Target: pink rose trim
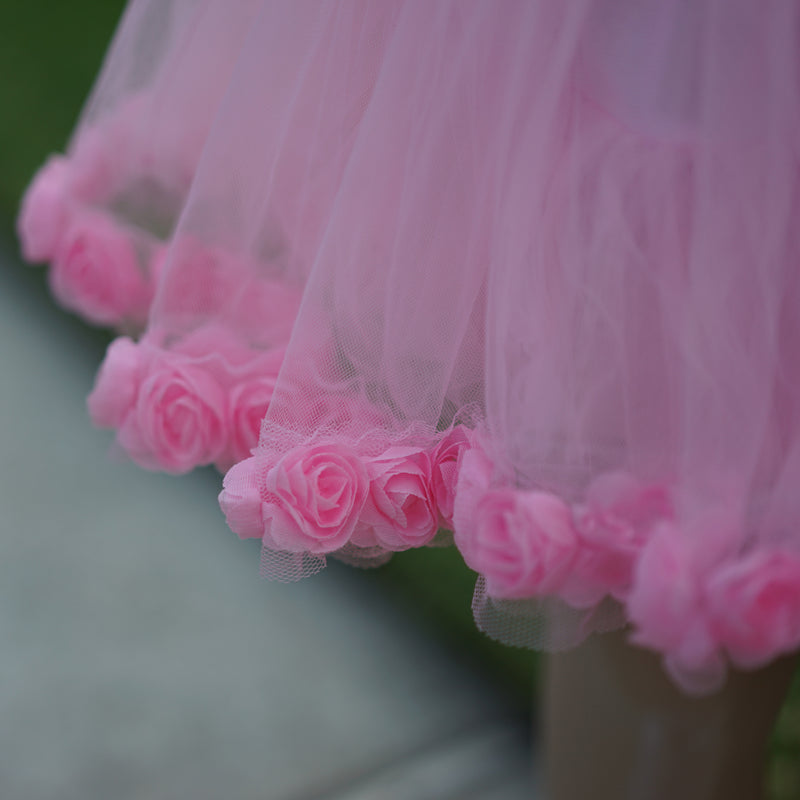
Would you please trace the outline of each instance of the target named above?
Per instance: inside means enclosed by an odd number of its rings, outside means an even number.
[[[453,530],[453,517],[459,461],[463,452],[470,447],[470,440],[467,429],[461,425],[457,425],[445,434],[435,448],[431,456],[431,491],[437,509],[439,526]]]
[[[88,401],[90,415],[97,426],[118,429],[118,441],[138,463],[144,467],[178,473],[212,462],[221,472],[247,457],[258,442],[259,431],[272,395],[283,355],[281,347],[262,353],[253,351],[232,337],[214,337],[215,329],[209,326],[171,344],[167,351],[147,340],[137,344],[128,338],[118,338],[110,346]],[[221,342],[217,351],[212,347],[214,340]]]
[[[782,551],[762,552],[754,553],[736,562],[723,565],[711,576],[708,586],[709,601],[715,634],[736,665],[742,668],[751,669],[763,666],[777,656],[800,648],[800,554]]]
[[[104,428],[119,428],[135,404],[141,377],[141,353],[139,347],[128,337],[119,337],[110,344],[98,374],[93,390],[87,398],[87,404],[92,421],[96,426]]]
[[[63,306],[80,314],[91,322],[101,325],[116,325],[125,320],[143,322],[146,317],[150,299],[149,285],[139,267],[137,256],[129,236],[101,214],[85,213],[73,222],[56,253],[50,275],[51,290]]]
[[[494,465],[482,446],[474,444],[462,453],[459,463],[453,509],[454,540],[457,546],[463,553],[464,548],[475,536],[475,512],[478,501],[489,488],[491,484]]]
[[[60,245],[69,222],[70,210],[70,200],[68,190],[70,171],[69,164],[65,158],[53,155],[39,171],[24,195],[18,223],[18,229],[24,258],[31,262],[43,262],[51,260],[55,255]]]
[[[631,640],[639,645],[657,650],[664,654],[666,666],[671,675],[684,690],[693,694],[703,694],[718,689],[724,681],[726,668],[710,626],[701,571],[690,539],[674,524],[666,523],[657,528],[641,555],[636,567],[633,586],[627,601],[628,615],[636,627]]]
[[[231,467],[223,481],[223,489],[219,496],[219,502],[229,527],[241,538],[263,538],[265,531],[264,504],[258,486],[259,467],[262,463],[256,458],[249,458]]]
[[[579,553],[570,577],[561,593],[562,598],[575,607],[584,608],[596,605],[606,594],[623,601],[631,585],[634,566],[655,525],[673,518],[672,502],[667,488],[659,485],[645,485],[626,473],[616,472],[601,476],[590,485],[586,494],[586,502],[575,510],[576,526],[580,540]]]
[[[243,381],[232,388],[229,401],[230,458],[232,462],[241,461],[247,458],[258,443],[261,425],[269,406],[276,384],[276,376],[264,376]]]
[[[345,445],[337,443],[298,447],[288,452],[267,473],[264,487],[268,495],[265,511],[268,519],[264,543],[272,549],[317,554],[330,553],[342,547],[349,541],[365,503],[369,487],[369,480],[366,469],[359,455]]]
[[[488,594],[500,598],[522,598],[553,593],[560,587],[574,560],[578,543],[569,507],[553,494],[535,491],[527,492],[509,489],[497,489],[486,491],[477,503],[472,534],[468,539],[461,537],[458,544],[466,563],[473,569],[484,575]]]
[[[354,542],[360,546],[378,545],[393,551],[398,551],[426,545],[436,534],[437,522],[430,491],[430,462],[427,453],[419,449],[399,446],[390,448],[380,456],[370,459],[367,466],[370,477],[368,501]]]
[[[141,383],[135,407],[125,420],[118,434],[119,441],[135,461],[145,467],[160,469],[176,474],[187,472],[196,466],[214,463],[221,455],[227,443],[226,404],[224,393],[216,381],[203,368],[186,364],[168,353],[161,353],[153,361]]]

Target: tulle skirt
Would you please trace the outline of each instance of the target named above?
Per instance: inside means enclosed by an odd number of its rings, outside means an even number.
[[[32,261],[50,262],[50,283],[59,301],[91,322],[118,329],[88,402],[95,424],[115,429],[117,446],[144,467],[178,473],[211,463],[226,473],[220,503],[234,533],[262,540],[264,573],[288,581],[319,571],[329,555],[362,566],[381,564],[398,550],[453,543],[477,575],[475,619],[489,634],[513,644],[550,649],[568,648],[592,632],[630,625],[632,641],[660,652],[670,673],[688,692],[707,692],[721,685],[728,665],[752,669],[800,646],[800,107],[799,4],[730,0],[503,0],[345,0],[322,3],[299,0],[132,0],[66,155],[51,157],[30,186],[18,221],[23,252]]]

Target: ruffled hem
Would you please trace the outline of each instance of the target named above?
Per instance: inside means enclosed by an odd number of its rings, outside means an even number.
[[[673,6],[652,0],[629,16],[599,0],[583,3],[475,2],[262,2],[169,4],[140,0],[133,3],[68,156],[50,159],[23,200],[18,230],[27,259],[51,262],[50,284],[59,301],[91,322],[118,329],[88,401],[94,423],[116,430],[117,444],[142,466],[178,474],[206,464],[227,473],[220,502],[234,532],[263,541],[263,574],[287,581],[318,572],[331,556],[358,566],[378,566],[398,551],[453,541],[478,579],[475,619],[490,635],[520,645],[558,649],[593,632],[630,623],[634,642],[662,653],[667,668],[687,691],[710,691],[731,665],[750,669],[800,645],[800,367],[797,132],[800,128],[796,2],[758,8],[749,0]]]
[[[701,694],[720,688],[729,665],[752,670],[800,646],[800,553],[786,547],[750,550],[729,513],[708,508],[688,521],[677,514],[674,489],[665,484],[645,483],[621,471],[601,475],[590,484],[579,502],[570,502],[549,491],[520,489],[503,482],[485,449],[486,435],[457,424],[444,432],[417,432],[388,442],[385,432],[350,441],[323,434],[280,453],[263,446],[227,473],[219,500],[230,527],[243,538],[261,538],[266,573],[281,580],[295,580],[322,569],[329,554],[360,566],[381,565],[392,552],[431,545],[438,528],[454,530],[455,544],[469,566],[479,573],[473,608],[478,627],[506,644],[552,650],[575,645],[591,633],[632,625],[631,641],[662,653],[668,671],[686,692]]]

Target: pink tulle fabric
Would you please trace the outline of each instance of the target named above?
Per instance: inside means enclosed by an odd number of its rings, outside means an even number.
[[[143,467],[178,473],[209,463],[226,473],[219,502],[237,535],[263,541],[263,572],[286,581],[313,574],[332,556],[362,567],[382,563],[395,552],[452,541],[479,576],[473,608],[478,624],[491,635],[516,645],[554,649],[572,646],[591,633],[629,624],[633,642],[661,653],[668,671],[687,692],[713,692],[731,666],[750,670],[800,646],[800,234],[795,223],[800,206],[800,4],[729,0],[665,3],[655,0],[395,0],[283,1],[132,0],[66,156],[51,157],[30,185],[18,222],[25,257],[50,263],[52,292],[65,307],[123,334],[110,347],[88,404],[95,423],[116,430],[116,443]]]

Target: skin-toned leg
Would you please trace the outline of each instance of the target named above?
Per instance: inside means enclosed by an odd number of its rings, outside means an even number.
[[[757,800],[762,799],[765,747],[793,674],[796,657],[783,658],[756,672],[731,672],[723,689],[709,697],[693,698],[682,693],[664,673],[658,656],[627,644],[625,632],[594,636],[574,651],[549,657],[545,678],[544,727],[548,800]]]

